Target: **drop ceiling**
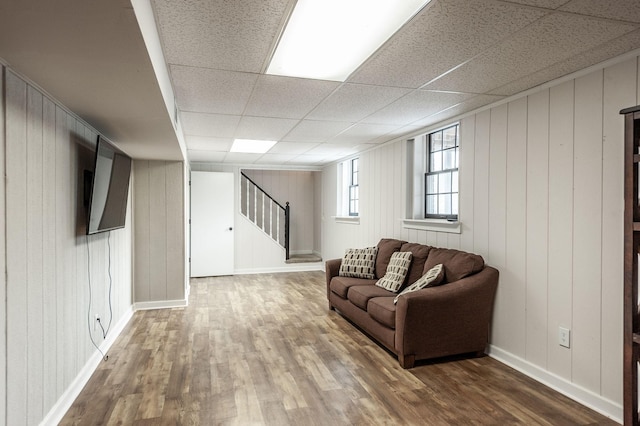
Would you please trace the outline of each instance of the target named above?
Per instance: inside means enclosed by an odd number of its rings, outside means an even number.
[[[267,75],[263,72],[295,0],[150,0],[184,135],[189,161],[290,167],[319,166],[371,148],[544,83],[633,50],[640,48],[640,0],[433,0],[342,83]],[[64,0],[43,3],[32,0],[1,0],[0,5],[0,58],[44,88],[137,158],[182,158],[173,126],[173,111],[167,112],[129,0]],[[280,140],[267,154],[228,153],[234,138]]]

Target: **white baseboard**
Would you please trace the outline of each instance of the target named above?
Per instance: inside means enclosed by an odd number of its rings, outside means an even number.
[[[96,369],[103,360],[102,355],[97,349],[84,366],[76,377],[47,414],[40,424],[43,425],[51,425],[58,424],[62,419],[87,383]],[[107,337],[99,346],[101,351],[106,354],[115,341],[122,332],[132,317],[134,312],[133,309],[129,309],[113,327]]]
[[[324,262],[314,262],[312,263],[296,263],[290,264],[286,266],[280,267],[254,268],[248,269],[238,269],[234,271],[235,275],[257,274],[264,273],[272,273],[295,272],[323,271],[324,271]]]
[[[178,300],[154,301],[134,303],[133,307],[134,311],[145,310],[165,309],[170,308],[185,307],[189,305],[187,299],[180,299]]]
[[[490,344],[488,355],[493,358],[507,365],[574,400],[587,407],[621,424],[622,424],[623,412],[623,408],[620,404],[610,400],[554,374],[540,368],[521,358]]]

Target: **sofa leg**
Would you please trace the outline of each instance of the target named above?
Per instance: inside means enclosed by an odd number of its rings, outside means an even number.
[[[399,354],[398,359],[400,366],[404,369],[409,369],[414,367],[415,361],[415,355],[405,355]]]

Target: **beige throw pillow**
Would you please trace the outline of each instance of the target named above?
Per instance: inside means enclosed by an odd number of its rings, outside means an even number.
[[[429,287],[433,287],[441,284],[444,280],[444,270],[442,264],[438,264],[433,267],[430,270],[414,283],[402,291],[399,295],[394,298],[394,304],[396,304],[400,295],[406,294],[415,291],[425,288]]]
[[[412,252],[394,252],[391,257],[384,276],[376,282],[376,285],[396,293],[401,287],[404,282],[406,276],[412,259]]]
[[[339,271],[339,276],[370,279],[375,279],[375,263],[377,252],[377,247],[368,247],[370,248],[358,249],[347,249],[341,263]]]

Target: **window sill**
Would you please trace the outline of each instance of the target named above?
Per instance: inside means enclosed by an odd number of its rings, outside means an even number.
[[[333,216],[334,219],[336,223],[355,224],[359,225],[360,221],[360,217],[358,216]]]
[[[429,231],[452,233],[461,234],[461,222],[457,221],[451,221],[444,219],[403,219],[403,228],[408,229],[413,229]]]

